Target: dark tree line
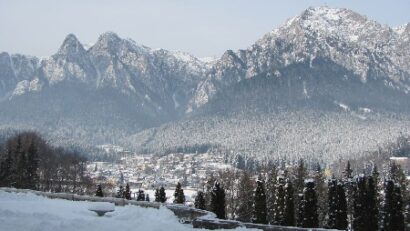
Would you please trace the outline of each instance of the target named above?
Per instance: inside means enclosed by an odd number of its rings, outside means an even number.
[[[370,174],[363,174],[352,176],[353,171],[348,161],[344,172],[344,176],[338,179],[333,176],[327,180],[322,174],[319,167],[311,173],[312,178],[307,178],[308,174],[303,162],[299,163],[293,175],[286,171],[278,171],[277,167],[267,174],[266,180],[261,174],[255,181],[246,170],[242,172],[238,182],[236,219],[240,221],[287,226],[297,226],[307,228],[328,228],[342,230],[346,230],[350,227],[353,231],[390,230],[404,230],[405,218],[402,185],[399,180],[403,177],[397,177],[399,166],[391,163],[389,172],[383,180],[379,180],[379,174],[376,167]],[[205,192],[199,192],[195,200],[195,207],[212,211],[221,219],[226,219],[226,210],[225,191],[217,180],[213,179],[214,185]],[[206,194],[210,194],[208,208]],[[298,197],[296,201],[295,195]]]
[[[77,153],[67,151],[61,148],[52,147],[37,134],[32,132],[23,132],[7,139],[0,149],[0,186],[5,187],[10,187],[31,189],[44,191],[59,192],[68,192],[80,194],[91,194],[93,185],[90,179],[86,175],[86,159]]]

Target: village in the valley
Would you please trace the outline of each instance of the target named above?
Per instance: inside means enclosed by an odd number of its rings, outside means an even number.
[[[194,153],[190,154],[178,153],[174,153],[163,156],[157,156],[149,154],[138,154],[127,151],[123,148],[111,145],[104,145],[100,147],[106,152],[114,153],[118,156],[118,160],[114,162],[90,162],[87,166],[87,170],[90,177],[97,182],[106,184],[105,193],[115,195],[119,186],[124,186],[128,183],[132,191],[132,195],[135,199],[139,191],[143,190],[151,200],[154,198],[155,190],[160,187],[165,187],[168,201],[172,203],[175,186],[179,182],[183,186],[187,204],[192,204],[197,191],[205,189],[207,178],[213,174],[216,176],[221,170],[232,169],[231,165],[225,164],[223,156],[212,153]]]

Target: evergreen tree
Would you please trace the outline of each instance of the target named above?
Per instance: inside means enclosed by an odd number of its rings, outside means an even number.
[[[368,178],[367,193],[367,201],[366,205],[367,209],[368,219],[369,230],[378,230],[379,224],[379,220],[378,197],[377,186],[373,177],[374,176],[369,176]]]
[[[225,219],[226,216],[225,211],[225,192],[224,190],[217,181],[216,181],[212,190],[211,197],[211,211],[215,213],[218,219]]]
[[[203,210],[205,210],[206,205],[204,193],[201,191],[200,190],[197,194],[196,198],[195,196],[195,200],[194,204],[195,208]]]
[[[303,192],[303,198],[301,202],[300,203],[300,209],[301,209],[300,213],[301,217],[298,218],[300,222],[299,223],[301,227],[308,228],[317,228],[319,225],[317,209],[317,198],[315,190],[315,184],[313,180],[307,180]]]
[[[343,183],[338,183],[337,188],[337,207],[336,220],[336,224],[335,228],[341,230],[347,230],[348,226],[347,213],[347,204],[344,186]]]
[[[274,224],[274,217],[275,209],[274,207],[276,195],[275,195],[277,180],[277,169],[275,165],[271,163],[271,169],[268,176],[266,184],[266,190],[267,210],[267,217],[268,221],[270,224]]]
[[[297,199],[295,202],[298,208],[301,201],[298,199],[300,199],[299,194],[303,194],[304,184],[304,182],[307,177],[307,170],[303,159],[300,159],[298,163],[298,164],[295,175],[295,179],[294,184],[295,182],[294,188],[295,186],[294,194],[294,198],[298,198]]]
[[[376,188],[376,192],[380,191],[379,190],[379,179],[380,173],[378,171],[377,165],[374,165],[372,169],[372,176],[375,188]]]
[[[302,193],[305,186],[305,184],[304,182],[307,176],[307,170],[303,159],[300,159],[297,167],[295,177],[296,177],[295,182],[295,193],[297,194]]]
[[[138,201],[145,201],[145,195],[144,190],[139,189],[141,190],[138,191],[137,200]]]
[[[145,197],[145,201],[149,202],[150,200],[149,194],[146,194]]]
[[[371,174],[373,181],[374,186],[374,190],[376,194],[375,196],[376,198],[376,202],[378,210],[377,218],[378,222],[378,227],[380,226],[381,218],[381,213],[379,208],[381,204],[382,200],[383,202],[380,192],[382,188],[380,184],[380,178],[379,180],[380,175],[377,165],[374,165],[372,169],[372,173]]]
[[[314,174],[314,179],[316,187],[316,191],[318,200],[318,208],[319,222],[319,226],[322,227],[326,224],[327,204],[327,195],[326,178],[325,180],[324,172],[319,163],[317,163],[316,168]]]
[[[243,172],[239,181],[238,188],[238,193],[237,197],[238,203],[238,208],[236,212],[237,214],[237,220],[244,222],[251,222],[252,216],[254,199],[253,201],[253,185],[250,177],[248,172],[244,171]]]
[[[386,180],[385,185],[385,195],[383,204],[382,219],[382,225],[381,229],[385,231],[393,231],[404,230],[404,221],[402,201],[401,190],[399,185],[394,184],[393,180]]]
[[[126,188],[124,194],[124,198],[128,200],[131,200],[131,191],[128,183],[127,182]]]
[[[338,207],[338,201],[337,184],[337,180],[335,179],[330,179],[328,183],[328,214],[327,227],[333,229],[335,229],[337,225],[336,226],[337,220],[337,213],[339,208]]]
[[[368,197],[367,193],[368,193],[366,182],[366,177],[362,175],[363,176],[359,176],[356,180],[356,187],[355,192],[353,196],[354,199],[353,204],[353,222],[352,224],[353,230],[358,231],[363,231],[368,229],[369,225],[367,206],[368,201]]]
[[[181,204],[185,203],[185,198],[183,190],[181,185],[178,181],[176,188],[175,187],[174,199],[174,203]]]
[[[298,203],[297,218],[297,225],[298,227],[302,227],[304,221],[304,217],[303,216],[305,208],[305,204],[304,203],[300,203],[302,202],[304,197],[303,198],[303,194],[298,194],[298,201],[300,201],[299,205]]]
[[[399,185],[396,185],[394,194],[396,203],[396,210],[394,210],[394,216],[393,223],[395,227],[393,228],[396,230],[404,230],[405,228],[404,219],[403,208],[403,204],[401,188],[403,188]]]
[[[165,203],[167,199],[166,194],[164,187],[161,187],[159,191],[159,199],[161,203]]]
[[[353,199],[355,188],[355,182],[353,182],[352,175],[353,171],[351,167],[350,161],[348,161],[345,169],[343,173],[343,179],[346,192],[347,209],[348,217],[348,221],[350,221],[350,223],[353,223],[352,218],[353,217],[354,197]]]
[[[293,188],[292,183],[288,178],[284,188],[285,194],[284,213],[284,225],[289,226],[294,226],[295,224],[295,213],[293,195],[294,197],[294,192]]]
[[[102,186],[100,185],[98,185],[96,192],[96,194],[94,194],[98,197],[104,197],[103,190],[102,191]]]
[[[124,188],[121,184],[117,192],[116,197],[119,198],[124,198],[125,197]]]
[[[285,182],[283,178],[284,177],[278,177],[277,183],[275,187],[276,191],[275,190],[275,194],[274,213],[273,224],[278,225],[285,225],[285,191],[284,186],[285,188]]]
[[[267,216],[266,197],[264,183],[260,178],[257,182],[257,187],[255,191],[254,200],[254,218],[253,222],[255,223],[266,224],[267,222]]]
[[[212,193],[216,180],[216,179],[212,173],[209,178],[207,180],[205,186],[205,201],[207,202],[206,206],[206,210],[211,211],[212,211],[212,207],[211,203]]]
[[[347,179],[352,179],[352,175],[353,171],[351,168],[350,160],[349,162],[348,160],[346,167],[344,171],[344,178]]]
[[[401,188],[401,192],[402,192],[404,198],[408,198],[407,194],[406,196],[407,188],[407,181],[406,176],[401,166],[392,161],[390,164],[389,175],[390,177],[394,182],[399,184]]]
[[[155,197],[154,201],[157,202],[161,202],[160,199],[160,191],[158,187],[155,191]]]

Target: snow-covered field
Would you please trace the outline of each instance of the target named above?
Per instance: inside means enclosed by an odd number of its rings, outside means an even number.
[[[176,231],[193,230],[192,226],[179,223],[177,217],[169,210],[165,208],[156,209],[150,208],[143,208],[135,206],[116,206],[114,212],[108,213],[103,217],[99,217],[93,212],[88,210],[89,206],[92,202],[76,201],[71,201],[59,199],[50,199],[29,193],[9,193],[0,191],[0,231],[44,231],[53,230],[66,231],[70,230],[81,231],[106,231],[121,230],[160,231],[164,230],[171,231]],[[241,231],[246,229],[237,229]]]

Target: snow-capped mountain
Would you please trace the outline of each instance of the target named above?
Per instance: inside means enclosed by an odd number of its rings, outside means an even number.
[[[37,58],[29,56],[19,55],[10,55],[5,52],[0,53],[0,100],[8,97],[15,92],[17,94],[22,93],[22,88],[26,89],[23,91],[39,90],[38,79],[35,78],[38,67],[39,61]]]
[[[383,81],[384,85],[407,94],[410,89],[410,71],[407,60],[410,55],[408,47],[409,25],[396,30],[380,24],[348,9],[337,9],[326,7],[317,7],[308,9],[298,16],[290,19],[282,26],[270,32],[246,50],[232,51],[227,51],[213,67],[206,79],[199,84],[195,96],[191,102],[191,107],[197,108],[206,104],[217,94],[218,90],[236,83],[262,75],[280,78],[290,78],[282,73],[291,68],[303,65],[307,72],[318,67],[321,63],[326,62],[338,67],[344,69],[346,73],[336,72],[323,73],[329,76],[341,75],[341,78],[352,78],[363,83],[374,80]],[[305,82],[305,87],[301,92],[308,93],[310,89],[306,89],[306,81],[302,80],[298,82]]]
[[[68,35],[56,54],[40,61],[36,58],[19,55],[0,54],[0,106],[7,110],[0,110],[1,126],[21,126],[40,130],[59,140],[81,141],[95,144],[120,142],[131,135],[137,133],[125,142],[134,146],[159,147],[167,150],[167,144],[190,143],[191,130],[212,127],[213,137],[225,137],[229,147],[234,147],[235,140],[242,140],[234,136],[227,136],[222,129],[237,120],[232,115],[241,115],[241,121],[247,120],[242,115],[264,113],[278,113],[277,118],[288,118],[285,114],[297,111],[297,116],[307,110],[312,114],[332,117],[336,124],[342,121],[334,118],[367,120],[369,112],[378,115],[404,113],[404,119],[410,111],[410,23],[394,29],[347,9],[320,7],[312,7],[268,33],[245,50],[234,51],[228,50],[218,59],[200,59],[183,52],[154,49],[138,44],[130,39],[124,39],[111,32],[102,34],[92,46],[86,49],[74,35]],[[217,113],[221,128],[215,128],[205,122],[212,123]],[[266,122],[270,116],[253,116],[252,119],[261,118]],[[192,126],[191,121],[200,121],[200,126]],[[176,129],[179,135],[166,136]],[[336,113],[349,113],[348,118]],[[184,129],[184,124],[190,124],[190,129]],[[158,129],[143,130],[161,125]],[[282,119],[274,123],[287,123]],[[242,144],[254,144],[253,140]],[[353,145],[356,152],[360,147]],[[198,144],[196,138],[192,145]],[[300,118],[292,114],[291,118]]]
[[[70,135],[70,139],[74,142],[79,140],[77,136],[93,136],[91,143],[110,142],[130,133],[168,121],[180,118],[185,112],[187,103],[192,97],[197,83],[202,79],[209,67],[206,63],[186,53],[170,51],[159,49],[152,49],[136,43],[130,39],[123,39],[114,33],[109,32],[101,35],[98,40],[93,46],[86,50],[76,36],[71,34],[66,37],[56,54],[41,60],[21,55],[10,55],[4,52],[0,56],[0,104],[7,109],[0,111],[3,128],[8,126],[26,129],[37,129],[47,133],[51,132],[59,134]]]

